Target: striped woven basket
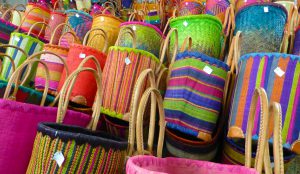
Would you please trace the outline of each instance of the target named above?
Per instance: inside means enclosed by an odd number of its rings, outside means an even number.
[[[222,107],[225,85],[227,77],[227,71],[229,71],[229,67],[224,63],[200,53],[196,52],[190,52],[186,51],[178,54],[175,62],[172,67],[171,74],[168,84],[164,102],[164,106],[166,117],[167,127],[178,130],[182,132],[206,141],[211,141]]]
[[[254,4],[248,5],[240,9],[236,16],[235,20],[236,26],[234,31],[236,35],[237,31],[242,31],[241,50],[241,56],[248,53],[259,52],[280,52],[281,45],[284,38],[283,38],[288,16],[286,9],[282,5],[274,3],[258,3]]]
[[[299,139],[300,127],[296,125],[300,125],[300,79],[300,57],[292,55],[276,53],[251,53],[241,57],[238,66],[238,74],[237,78],[231,106],[228,136],[234,138],[243,138],[246,131],[248,116],[249,118],[249,113],[251,98],[256,87],[264,87],[271,101],[274,101],[280,103],[282,108],[283,121],[282,142],[285,148],[290,149],[296,153],[300,153],[300,141]],[[254,139],[259,135],[259,111],[256,114],[253,133]]]

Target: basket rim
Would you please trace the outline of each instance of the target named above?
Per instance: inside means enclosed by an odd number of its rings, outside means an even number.
[[[47,43],[49,44],[44,44],[44,50],[46,46],[47,47],[50,47],[60,49],[67,51],[69,51],[69,47],[62,46],[53,44],[51,44]]]
[[[286,16],[285,19],[286,23],[287,21],[288,13],[285,7],[282,5],[278,3],[268,2],[262,2],[258,3],[254,3],[248,4],[239,9],[235,16],[235,18],[236,20],[240,13],[241,13],[247,9],[248,7],[257,6],[270,6],[277,7],[283,10]]]
[[[120,27],[130,25],[139,25],[149,27],[153,29],[161,36],[165,38],[165,37],[159,28],[154,25],[148,23],[142,22],[133,21],[131,22],[127,22],[121,23]]]
[[[96,18],[103,16],[101,17],[107,17],[112,18],[120,22],[121,23],[125,22],[124,21],[115,16],[107,14],[96,14],[98,15],[94,15],[93,20],[93,21],[97,19]]]
[[[78,13],[83,15],[91,19],[93,19],[93,17],[89,14],[83,11],[72,9],[68,9],[70,10],[66,10],[65,12],[68,16],[69,13]]]
[[[53,14],[55,14],[65,17],[67,16],[65,12],[53,11],[50,12],[50,16]]]
[[[177,17],[171,20],[170,23],[170,27],[174,27],[171,25],[174,24],[176,22],[183,20],[198,19],[209,19],[213,21],[219,26],[220,30],[222,30],[222,24],[220,19],[215,16],[207,14],[201,14],[197,15],[193,15],[183,16]]]
[[[35,6],[42,9],[43,10],[48,12],[49,13],[52,11],[49,9],[48,8],[36,3],[31,3],[31,2],[26,5],[29,5]]]
[[[127,144],[129,143],[125,140],[108,134],[104,132],[98,131],[92,131],[88,129],[82,127],[69,125],[55,123],[43,122],[38,124],[37,132],[41,132],[43,136],[49,136],[54,139],[58,138],[65,142],[74,140],[75,141],[77,145],[79,145],[87,143],[94,147],[99,146],[103,147],[106,149],[114,148],[117,149],[127,149]]]
[[[251,53],[245,54],[241,56],[239,61],[238,63],[239,65],[241,61],[247,60],[258,55],[263,56],[271,56],[280,57],[285,59],[286,58],[291,58],[293,60],[300,61],[300,56],[296,55],[283,53],[271,52],[259,52],[255,53]]]

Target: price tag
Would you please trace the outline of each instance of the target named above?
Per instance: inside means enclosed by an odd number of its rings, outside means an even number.
[[[212,70],[209,66],[205,66],[203,69],[207,74],[211,74],[213,72],[213,68]]]
[[[52,159],[56,161],[58,166],[61,167],[65,159],[65,158],[62,153],[63,152],[59,151],[55,153]]]
[[[100,19],[103,23],[104,20],[104,17],[100,17]]]
[[[132,26],[132,28],[135,32],[136,29],[136,26]]]
[[[86,54],[82,53],[78,56],[83,59],[84,58],[86,57]]]
[[[13,38],[18,42],[20,41],[20,38],[18,37]]]
[[[52,16],[51,19],[54,20],[54,16]]]
[[[125,61],[126,65],[129,65],[131,62],[131,60],[127,57],[126,56]]]
[[[273,71],[280,77],[281,77],[286,73],[279,67],[278,67]]]
[[[269,8],[268,7],[264,7],[264,12],[267,13],[269,12]]]
[[[78,19],[80,16],[77,12],[75,15]]]
[[[188,26],[188,22],[186,21],[184,21],[183,24],[186,28]]]

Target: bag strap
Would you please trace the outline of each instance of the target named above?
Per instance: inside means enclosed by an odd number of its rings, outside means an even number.
[[[66,36],[67,34],[71,34],[69,35],[73,36],[73,42],[71,43],[80,43],[80,39],[77,37],[75,32],[71,31],[66,31],[68,32],[64,32],[60,37],[58,43],[59,46],[61,46],[61,42],[64,36]],[[69,41],[68,43],[70,44]]]
[[[142,71],[137,80],[135,84],[131,100],[130,110],[129,117],[129,127],[128,146],[128,156],[132,156],[134,151],[135,143],[136,127],[136,123],[138,108],[140,100],[141,92],[142,88],[147,84],[144,83],[148,82],[150,83],[150,87],[156,88],[157,86],[155,80],[155,75],[152,69],[147,69],[143,71]],[[156,107],[156,105],[151,105],[151,118],[152,116],[152,115],[156,115],[155,109]],[[153,94],[151,100],[153,101],[155,100],[154,96]],[[146,82],[147,77],[147,75],[149,80],[147,81]]]
[[[1,43],[0,48],[12,48],[16,49],[22,53],[27,59],[28,55],[24,50],[19,47],[13,45],[7,44],[2,44]]]
[[[32,7],[29,11],[26,12],[26,10],[23,17],[18,28],[17,27],[16,31],[19,31],[20,27],[21,28],[27,17],[27,16],[35,10],[39,10],[41,8],[36,7]],[[43,21],[44,22],[46,22],[44,15],[43,17],[42,15]]]
[[[168,33],[168,34],[164,42],[163,43],[162,52],[161,50],[160,59],[160,64],[158,70],[160,69],[163,63],[163,61],[165,57],[166,53],[168,49],[166,48],[169,46],[169,42],[172,34],[175,33],[175,41],[173,50],[173,54],[171,60],[168,60],[169,64],[170,62],[170,66],[175,62],[176,54],[177,56],[178,46],[178,30],[176,28],[172,28]]]
[[[115,9],[109,6],[105,8],[102,12],[102,14],[106,14],[104,13],[109,10],[111,14],[111,15],[116,16],[116,12]]]
[[[12,72],[14,72],[16,68],[14,61],[14,60],[11,56],[4,53],[0,53],[0,57],[4,57],[8,58],[8,59],[12,65]],[[2,64],[0,67],[0,74],[2,71]]]
[[[132,40],[132,48],[136,48],[136,39],[137,41],[136,37],[136,33],[135,32],[131,27],[127,26],[126,27],[122,27],[120,31],[117,39],[115,45],[118,45],[121,37],[126,34],[129,34],[131,36]]]
[[[95,78],[97,85],[97,90],[95,100],[93,107],[93,112],[91,121],[87,127],[88,128],[94,131],[96,130],[100,115],[101,108],[102,102],[102,94],[101,77],[99,71],[97,71],[92,68],[86,68],[80,67],[74,71],[66,80],[61,90],[61,94],[59,100],[57,116],[56,122],[58,123],[62,123],[66,113],[68,109],[69,99],[70,95],[75,83],[76,79],[81,72],[91,72]]]
[[[102,52],[104,52],[105,53],[108,47],[108,38],[107,34],[103,29],[99,28],[96,28],[89,30],[86,34],[83,41],[83,45],[85,46],[89,46],[89,43],[88,44],[87,42],[89,37],[91,33],[92,32],[96,31],[100,31],[102,33],[93,35],[93,38],[89,39],[89,41],[90,42],[98,36],[96,35],[99,35],[103,37],[105,42],[105,44],[102,50]]]
[[[234,73],[236,71],[238,71],[238,62],[240,57],[241,43],[242,32],[240,31],[238,31],[234,37],[233,37],[229,51],[227,62],[227,65],[230,66],[230,71]]]
[[[191,36],[187,36],[184,40],[181,46],[180,51],[180,52],[184,52],[186,50],[186,46],[188,42],[188,51],[191,51],[192,44],[192,40]]]
[[[13,14],[12,11],[16,11],[20,18],[21,20],[22,16],[20,12],[20,11],[14,9],[14,8],[10,8],[8,9],[2,14],[1,19],[5,19],[6,15],[10,12],[12,13],[10,14]],[[12,21],[13,16],[14,15],[10,15],[9,21]]]
[[[57,34],[59,28],[63,27],[62,31],[64,28],[65,27],[66,27],[70,29],[70,31],[74,32],[73,31],[73,30],[71,26],[67,23],[60,23],[62,24],[57,25],[54,30],[52,35],[51,36],[49,43],[49,44],[53,44],[54,37],[58,35]]]
[[[46,80],[45,87],[40,105],[40,106],[44,106],[48,92],[50,75],[49,70],[45,62],[42,61],[38,59],[32,59],[27,61],[26,61],[16,69],[16,70],[12,75],[8,82],[3,98],[6,99],[16,100],[16,95],[19,87],[19,83],[17,83],[24,69],[25,68],[29,65],[33,66],[32,65],[37,62],[42,64],[43,65],[45,69],[44,69],[46,76]],[[13,94],[10,97],[9,95],[11,91],[14,82],[15,85]]]
[[[44,22],[37,22],[33,24],[30,28],[27,34],[29,36],[31,33],[34,27],[36,27],[38,25],[42,25],[42,27],[38,35],[37,34],[37,38],[38,36],[39,38],[42,33],[42,31],[43,31],[45,26],[48,27],[50,26],[46,23]]]

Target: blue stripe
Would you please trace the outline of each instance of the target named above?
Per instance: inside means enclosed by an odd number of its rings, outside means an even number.
[[[10,63],[7,71],[5,76],[5,80],[6,78],[7,80],[10,73],[12,68],[12,64]],[[15,59],[16,57],[18,52],[20,51],[18,50],[16,48],[12,57],[15,61]],[[21,37],[19,37],[20,39],[16,46],[19,47],[20,47],[21,44],[23,40],[23,37],[19,36]],[[11,44],[14,45],[14,43]],[[25,55],[20,55],[23,56]]]

